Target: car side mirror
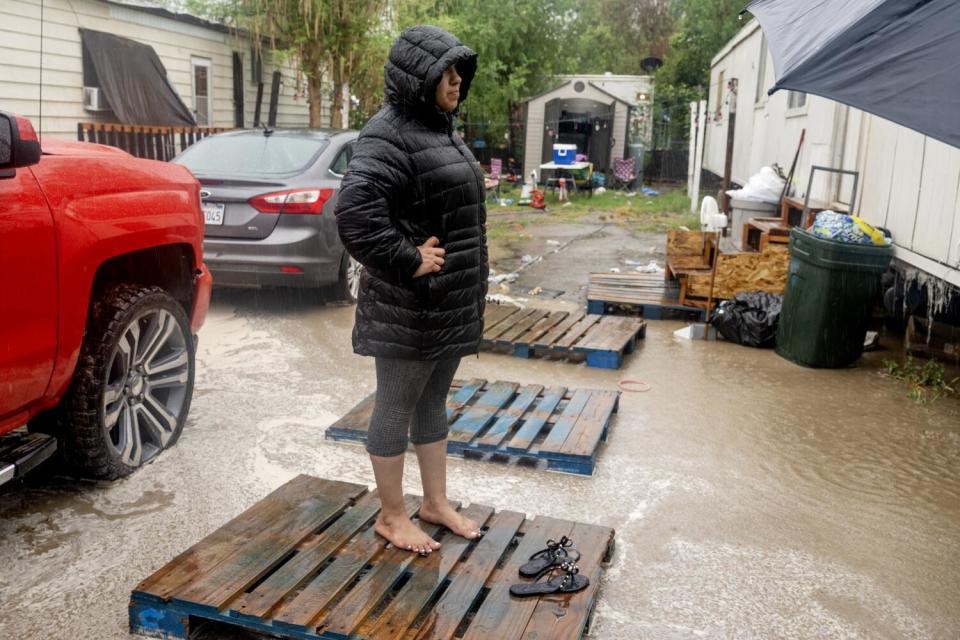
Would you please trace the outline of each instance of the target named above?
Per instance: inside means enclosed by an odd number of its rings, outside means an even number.
[[[40,162],[41,149],[38,137],[30,121],[25,118],[8,113],[0,111],[0,171],[6,172],[19,168],[31,166]]]

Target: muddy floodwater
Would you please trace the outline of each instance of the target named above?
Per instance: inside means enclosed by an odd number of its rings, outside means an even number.
[[[855,369],[809,371],[773,354],[720,342],[685,341],[672,336],[683,322],[651,322],[645,340],[620,372],[587,368],[583,365],[486,354],[463,360],[459,376],[612,389],[622,377],[650,383],[647,393],[624,393],[593,478],[450,458],[450,497],[520,511],[607,525],[616,528],[616,551],[603,583],[590,637],[608,639],[767,638],[960,639],[960,402],[949,399],[918,407],[901,384],[878,375],[885,352],[869,353]],[[189,421],[178,445],[132,477],[113,483],[80,482],[61,476],[54,467],[40,471],[26,484],[0,488],[0,639],[126,638],[128,593],[141,579],[299,472],[372,485],[373,477],[361,447],[325,441],[322,430],[374,389],[372,361],[351,354],[352,307],[317,304],[310,296],[241,291],[218,294],[200,341],[196,390]],[[411,455],[404,489],[419,493],[419,478]],[[201,635],[212,638],[246,637],[221,629],[208,629]],[[546,279],[551,264],[546,261],[528,271]],[[572,251],[562,264],[563,270],[580,268]]]

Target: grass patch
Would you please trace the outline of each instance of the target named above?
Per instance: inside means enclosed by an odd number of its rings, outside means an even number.
[[[905,382],[909,390],[907,395],[918,404],[926,404],[937,400],[942,397],[955,394],[957,382],[960,382],[960,377],[950,380],[946,379],[944,366],[935,360],[929,360],[922,364],[918,364],[911,356],[907,356],[903,363],[892,360],[884,360],[884,375]]]
[[[662,232],[681,227],[695,229],[699,227],[699,216],[689,213],[690,201],[685,192],[679,189],[664,189],[659,196],[648,196],[636,191],[631,197],[626,192],[612,189],[591,196],[584,192],[572,195],[568,203],[558,201],[556,192],[547,191],[545,195],[547,211],[539,211],[516,204],[521,190],[517,186],[504,184],[501,188],[501,198],[514,200],[512,204],[501,206],[493,202],[488,202],[488,211],[492,214],[490,220],[508,218],[524,227],[532,221],[568,223],[591,223],[604,222],[615,223],[637,232]],[[503,234],[510,235],[505,231],[498,231]]]
[[[507,242],[525,240],[533,237],[526,231],[530,221],[520,216],[488,217],[487,224],[487,236],[488,242]]]

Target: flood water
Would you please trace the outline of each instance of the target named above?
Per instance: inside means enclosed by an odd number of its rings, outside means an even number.
[[[818,372],[793,365],[772,353],[723,343],[679,340],[671,335],[681,322],[650,322],[646,340],[620,371],[589,369],[582,365],[486,354],[464,360],[458,376],[612,389],[622,377],[649,382],[649,393],[624,393],[594,477],[577,477],[512,466],[449,459],[450,496],[502,508],[614,526],[617,550],[602,584],[591,637],[631,640],[641,638],[960,638],[960,402],[945,399],[924,407],[912,403],[903,384],[878,375],[884,352],[868,354],[857,369]],[[132,477],[115,483],[78,482],[46,470],[24,485],[0,488],[0,638],[127,638],[127,598],[136,584],[187,547],[299,472],[372,485],[372,475],[362,448],[323,440],[323,429],[374,389],[372,362],[351,354],[352,307],[317,305],[306,297],[234,291],[219,295],[200,340],[198,381],[190,420],[178,445]],[[404,489],[419,494],[419,480],[411,456]],[[205,637],[235,637],[218,629]]]

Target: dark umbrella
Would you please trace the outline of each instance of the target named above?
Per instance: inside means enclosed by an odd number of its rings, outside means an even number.
[[[765,33],[775,66],[776,84],[769,92],[786,89],[820,95],[888,119],[954,146],[960,147],[960,0],[753,0],[745,9],[757,18]]]

